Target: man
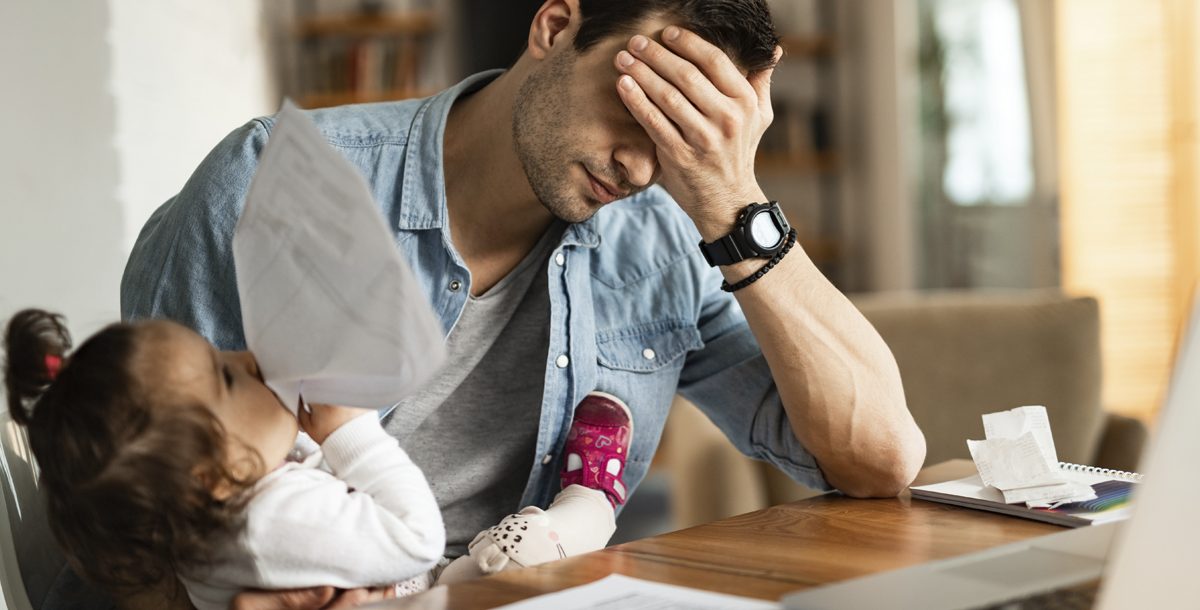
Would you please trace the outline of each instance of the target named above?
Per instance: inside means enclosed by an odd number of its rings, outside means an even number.
[[[448,335],[450,365],[428,388],[387,415],[384,423],[425,471],[446,516],[450,555],[461,554],[474,534],[521,505],[545,505],[557,490],[562,447],[574,407],[593,389],[613,394],[629,403],[636,425],[624,480],[630,491],[643,479],[676,392],[697,403],[743,453],[772,462],[797,481],[818,489],[833,486],[852,496],[894,496],[911,481],[924,459],[924,439],[907,410],[895,361],[876,332],[816,268],[798,245],[785,251],[781,232],[766,256],[737,260],[736,252],[709,249],[720,270],[708,266],[698,242],[717,243],[739,227],[738,217],[749,204],[769,201],[754,177],[755,148],[771,119],[770,76],[781,51],[763,0],[547,0],[532,20],[527,49],[509,71],[476,75],[431,99],[315,111],[311,115],[332,145],[363,171],[402,252],[415,271]],[[168,317],[190,325],[223,349],[244,348],[230,243],[247,189],[274,121],[263,117],[232,133],[209,155],[180,193],[153,214],[135,245],[122,285],[122,307],[125,318]],[[737,291],[721,291],[722,277]]]

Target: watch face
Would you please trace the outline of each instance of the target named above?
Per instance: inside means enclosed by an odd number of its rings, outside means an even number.
[[[780,229],[775,223],[772,216],[769,212],[764,211],[755,215],[752,219],[749,228],[750,236],[757,248],[764,250],[769,250],[778,246],[785,236]]]

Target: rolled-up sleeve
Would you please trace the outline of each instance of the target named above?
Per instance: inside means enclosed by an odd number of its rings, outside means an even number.
[[[231,133],[210,152],[177,195],[162,205],[149,219],[138,236],[126,266],[121,285],[121,313],[126,321],[164,317],[182,323],[204,336],[220,349],[244,349],[245,345],[231,244],[234,230],[257,165],[257,160],[267,139],[267,129],[263,120],[254,120]]]
[[[795,481],[813,489],[831,490],[815,460],[795,436],[766,361],[734,297],[718,289],[705,293],[698,326],[704,342],[703,348],[690,354],[681,373],[679,391],[682,396],[697,405],[724,433],[739,451],[751,457],[772,463]],[[713,283],[705,282],[714,286],[719,285],[719,278]]]

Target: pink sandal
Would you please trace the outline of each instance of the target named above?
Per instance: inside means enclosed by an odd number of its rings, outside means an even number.
[[[561,475],[562,488],[575,484],[604,492],[614,507],[625,502],[626,492],[622,479],[633,433],[633,419],[630,409],[621,399],[606,393],[590,392],[576,408],[564,450],[566,457]]]

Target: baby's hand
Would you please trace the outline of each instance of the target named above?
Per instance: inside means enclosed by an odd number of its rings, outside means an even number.
[[[373,412],[367,409],[310,403],[308,411],[302,407],[299,411],[298,416],[301,428],[318,444],[323,444],[328,436],[344,424],[364,413]]]

